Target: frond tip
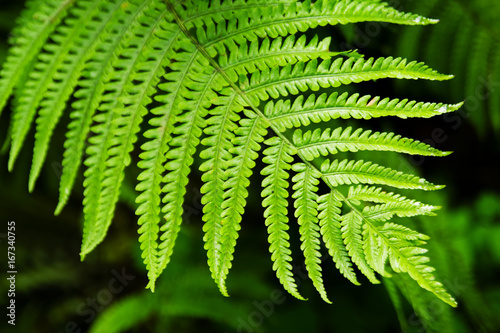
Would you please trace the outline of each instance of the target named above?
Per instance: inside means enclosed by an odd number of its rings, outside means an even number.
[[[269,0],[186,1],[140,0],[31,0],[11,38],[12,47],[0,73],[0,111],[12,96],[12,122],[9,127],[10,155],[8,165],[12,169],[34,122],[35,142],[28,189],[32,190],[41,172],[58,121],[69,120],[63,157],[58,214],[66,204],[83,163],[84,171],[82,260],[103,241],[113,219],[122,186],[133,159],[137,155],[136,211],[140,247],[151,290],[171,259],[184,216],[184,198],[193,166],[201,172],[203,239],[211,275],[223,295],[229,296],[226,284],[251,191],[250,181],[257,166],[263,163],[261,193],[273,270],[283,287],[297,299],[304,300],[294,276],[289,227],[297,221],[307,274],[324,301],[330,303],[322,276],[321,240],[341,274],[358,286],[355,267],[373,283],[393,272],[404,272],[450,305],[456,304],[435,279],[423,246],[428,237],[395,222],[399,217],[432,216],[438,208],[386,191],[382,188],[434,190],[442,188],[422,178],[357,158],[364,152],[388,152],[428,156],[445,156],[449,154],[425,143],[393,133],[353,127],[341,127],[329,121],[340,119],[368,119],[381,117],[426,118],[457,110],[462,104],[429,103],[336,91],[341,86],[382,79],[447,80],[453,76],[440,74],[423,63],[394,57],[365,58],[355,51],[335,52],[330,38],[319,39],[313,29],[321,26],[373,21],[408,25],[426,25],[438,22],[412,13],[403,13],[378,0]],[[294,220],[289,211],[289,195],[293,200]]]

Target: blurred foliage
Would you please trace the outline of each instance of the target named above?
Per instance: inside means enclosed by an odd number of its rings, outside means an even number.
[[[26,175],[29,171],[29,149],[23,150],[19,165],[13,173],[6,172],[6,155],[0,155],[0,221],[16,220],[16,262],[18,269],[16,289],[17,325],[13,329],[4,318],[0,324],[1,332],[220,332],[451,332],[455,333],[500,332],[500,205],[500,180],[498,174],[499,149],[491,137],[499,132],[488,122],[476,122],[458,112],[459,118],[384,122],[378,125],[386,129],[397,127],[399,132],[429,142],[444,150],[455,150],[455,154],[444,159],[414,159],[395,156],[388,162],[413,172],[417,169],[432,181],[448,185],[447,189],[415,198],[443,206],[437,217],[407,219],[405,223],[431,236],[429,256],[439,278],[460,303],[458,309],[452,309],[418,286],[404,274],[384,281],[384,286],[354,286],[340,276],[331,263],[324,266],[325,283],[334,305],[325,304],[304,277],[302,263],[295,262],[297,281],[303,294],[311,298],[306,302],[297,301],[284,292],[273,274],[268,256],[266,234],[258,201],[249,197],[249,210],[245,217],[232,273],[228,281],[231,298],[222,297],[210,277],[203,248],[198,185],[193,179],[186,201],[185,224],[167,272],[161,278],[155,294],[143,289],[147,283],[138,245],[132,181],[125,189],[107,240],[83,263],[78,256],[81,235],[81,189],[77,189],[67,208],[59,217],[53,215],[57,200],[58,152],[49,152],[47,167],[35,192],[28,196]],[[450,19],[450,13],[460,1],[413,1],[391,2],[401,10],[418,9],[418,13],[442,19],[438,26],[409,28],[401,34],[400,27],[361,24],[333,31],[336,36],[345,35],[344,46],[353,46],[365,54],[384,55],[399,50],[403,56],[425,61],[442,72],[451,72],[459,76],[447,89],[423,89],[405,83],[404,87],[395,87],[389,81],[374,86],[388,96],[403,89],[423,100],[447,100],[466,99],[466,89],[474,89],[468,77],[477,78],[464,64],[449,70],[447,54],[452,49],[455,56],[465,61],[472,56],[476,40],[472,31],[462,50],[438,45],[436,36],[428,37],[428,31],[446,37],[448,29],[456,29],[459,19]],[[500,30],[499,11],[485,5],[498,6],[494,0],[471,1],[470,19],[480,18],[481,24],[470,28]],[[0,5],[0,59],[4,58],[7,36],[23,3],[2,1]],[[476,114],[500,119],[500,109],[488,107],[488,111],[477,110]],[[8,115],[6,111],[0,120],[0,140],[4,140]],[[6,252],[5,231],[0,229],[0,245],[3,257]],[[292,246],[299,250],[298,231],[292,227]],[[124,272],[130,278],[119,284],[116,276]],[[2,295],[7,288],[6,279],[0,281]],[[490,47],[500,50],[497,37]],[[5,309],[7,298],[1,297],[0,305]],[[494,101],[485,100],[485,105],[492,105]],[[403,37],[395,44],[398,35]]]

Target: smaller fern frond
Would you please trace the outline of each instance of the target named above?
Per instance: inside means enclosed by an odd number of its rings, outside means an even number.
[[[101,97],[99,112],[93,117],[94,125],[90,128],[96,135],[89,139],[90,145],[87,149],[88,157],[84,163],[88,168],[85,172],[84,210],[85,216],[84,230],[89,230],[88,234],[84,231],[81,254],[82,259],[102,241],[112,220],[114,208],[118,199],[120,186],[124,176],[124,169],[130,162],[130,153],[136,140],[136,135],[146,111],[145,105],[151,102],[150,96],[154,93],[154,88],[147,88],[158,83],[158,78],[163,72],[164,60],[160,53],[150,57],[148,54],[141,54],[145,48],[136,48],[137,39],[126,39],[123,46],[126,56],[113,58],[113,66],[120,69],[113,72],[111,76],[104,86],[104,91],[107,91],[106,97]],[[170,43],[169,39],[147,34],[141,40],[143,46],[150,42],[154,48],[168,53]],[[156,20],[146,20],[152,29],[156,26]],[[135,72],[148,69],[146,73],[141,75]],[[128,82],[133,78],[136,80],[136,86]],[[159,28],[168,29],[168,24],[164,24]],[[132,29],[138,26],[133,25]]]
[[[136,189],[141,192],[136,201],[145,210],[139,210],[135,213],[140,216],[139,223],[146,226],[140,229],[140,233],[146,232],[151,229],[144,241],[143,259],[150,268],[148,272],[150,279],[147,287],[154,290],[156,280],[168,263],[180,228],[184,187],[187,183],[186,177],[189,170],[189,164],[179,168],[177,158],[189,160],[188,153],[193,151],[188,147],[180,155],[177,149],[169,156],[174,130],[174,125],[182,111],[182,106],[185,101],[184,94],[187,89],[181,89],[182,83],[187,79],[190,67],[195,61],[193,54],[195,47],[189,44],[184,47],[184,52],[176,51],[176,43],[187,43],[186,38],[176,38],[176,26],[163,18],[159,18],[159,28],[153,29],[152,36],[156,36],[160,39],[155,43],[159,51],[145,57],[155,59],[153,66],[154,77],[150,84],[153,88],[163,76],[168,82],[158,85],[158,93],[154,98],[160,105],[150,110],[153,116],[149,121],[151,128],[144,132],[146,142],[141,147],[142,153],[138,156],[142,159],[138,164],[142,171],[138,178],[139,183]],[[182,121],[178,133],[180,135],[189,128],[189,124]],[[164,205],[159,211],[165,215],[158,219],[158,208],[163,205],[155,206],[159,198]],[[168,163],[168,169],[175,168],[176,172],[164,174]],[[172,201],[174,209],[170,212],[164,211],[165,207],[171,208]],[[156,226],[159,222],[161,234],[157,232]],[[186,145],[192,144],[192,140],[185,140]],[[170,72],[166,73],[167,64]],[[162,33],[154,33],[155,29]]]
[[[22,12],[15,28],[9,41],[12,46],[0,72],[0,115],[3,110],[15,86],[26,78],[28,73],[32,67],[38,53],[43,48],[44,44],[51,34],[56,28],[58,24],[67,14],[68,10],[76,0],[51,0],[49,1],[27,1],[26,7]]]
[[[205,160],[200,166],[200,170],[204,172],[202,176],[203,186],[201,187],[203,209],[204,214],[202,218],[205,223],[203,229],[205,233],[204,239],[208,257],[208,263],[214,279],[218,284],[223,294],[227,295],[227,291],[223,289],[224,283],[219,275],[226,270],[221,268],[221,232],[223,227],[222,222],[224,195],[224,184],[227,178],[227,171],[229,167],[229,162],[233,157],[230,151],[233,146],[231,142],[235,136],[233,131],[237,128],[236,123],[240,120],[240,116],[233,108],[233,101],[235,97],[234,95],[226,105],[217,107],[211,111],[211,116],[207,121],[207,126],[204,130],[208,137],[203,139],[202,143],[206,148],[200,153],[200,157]]]
[[[265,145],[269,147],[263,151],[264,156],[263,161],[267,166],[260,172],[265,177],[262,183],[263,190],[261,194],[263,198],[262,204],[265,209],[264,215],[266,227],[268,228],[271,257],[273,263],[273,267],[280,282],[290,294],[299,299],[304,300],[297,290],[297,285],[293,277],[291,261],[291,254],[288,231],[288,204],[287,199],[289,195],[288,190],[289,184],[287,180],[289,176],[288,170],[290,170],[293,159],[291,155],[294,151],[284,141],[277,137],[274,137],[265,141]]]
[[[351,260],[343,242],[341,227],[341,223],[342,219],[341,214],[341,210],[342,202],[335,196],[335,192],[331,191],[330,193],[322,195],[318,197],[318,215],[321,235],[326,247],[334,261],[338,270],[343,275],[355,285],[359,285],[356,275],[353,269]]]
[[[412,204],[416,206],[423,206],[424,204],[415,200],[407,198],[399,194],[396,194],[392,192],[385,192],[382,188],[373,186],[365,186],[359,185],[355,187],[353,186],[349,187],[349,192],[347,197],[348,201],[358,201],[356,202],[363,201],[377,203],[387,203],[398,202]]]
[[[78,82],[79,89],[74,92],[75,101],[70,105],[73,110],[70,114],[70,120],[66,136],[62,165],[62,172],[59,187],[59,202],[55,212],[56,216],[60,213],[67,202],[80,166],[88,133],[90,132],[92,118],[100,104],[101,99],[115,97],[115,94],[109,94],[104,98],[105,87],[109,88],[106,81],[110,78],[104,73],[111,73],[114,69],[116,55],[122,54],[124,65],[133,53],[124,55],[129,47],[134,46],[137,54],[142,48],[141,38],[134,38],[126,39],[122,38],[128,33],[139,30],[147,37],[147,25],[143,20],[144,26],[137,24],[137,17],[145,17],[145,7],[147,3],[143,2],[140,6],[127,6],[123,11],[116,14],[115,22],[122,22],[122,25],[116,24],[107,27],[99,36],[100,44],[95,48],[93,57],[87,59]]]
[[[12,171],[16,160],[21,150],[30,128],[40,106],[44,106],[47,102],[44,98],[45,94],[50,95],[50,88],[57,88],[59,85],[56,80],[58,77],[57,70],[63,63],[66,57],[69,57],[69,52],[73,41],[72,37],[78,35],[82,32],[85,20],[85,12],[90,11],[97,6],[97,0],[91,1],[82,1],[76,6],[69,8],[68,11],[74,18],[66,20],[66,25],[58,25],[51,33],[51,42],[43,44],[43,52],[39,54],[37,61],[31,65],[23,64],[31,69],[27,75],[29,79],[16,94],[17,104],[13,114],[12,140],[8,166],[10,171]],[[52,114],[45,109],[45,117],[51,117]],[[64,101],[59,105],[59,110],[64,106]],[[40,163],[39,158],[34,160],[35,164]],[[39,127],[39,132],[46,129]],[[56,117],[61,110],[55,113]]]
[[[295,216],[300,227],[299,231],[301,235],[301,249],[305,257],[305,265],[313,284],[318,291],[325,302],[331,303],[327,296],[323,282],[321,270],[321,261],[320,244],[319,240],[320,236],[320,229],[318,219],[318,196],[316,193],[318,189],[319,179],[321,175],[317,170],[303,163],[298,163],[293,165],[293,170],[297,173],[292,180],[294,183],[293,188],[294,192],[292,196],[295,200]]]
[[[233,158],[229,162],[229,167],[227,171],[228,177],[224,184],[225,191],[223,196],[224,200],[222,204],[223,211],[221,216],[222,218],[221,240],[220,244],[221,250],[220,260],[219,283],[224,283],[229,270],[232,265],[231,263],[238,233],[248,194],[247,188],[250,183],[249,178],[255,165],[254,160],[258,157],[261,147],[260,143],[264,140],[267,130],[262,119],[254,115],[249,115],[252,117],[240,120],[240,126],[235,132],[235,136],[233,139],[234,148],[229,151],[233,154]],[[225,290],[225,285],[220,285],[219,288]]]
[[[246,92],[254,105],[258,105],[258,101],[265,101],[271,98],[278,98],[282,96],[295,95],[308,90],[317,91],[322,88],[336,87],[353,83],[385,78],[412,79],[443,80],[450,80],[453,76],[441,74],[422,63],[413,62],[407,63],[407,59],[399,58],[351,58],[343,59],[339,57],[334,60],[326,59],[320,62],[316,59],[306,62],[300,62],[280,68],[278,67],[253,73],[248,81],[245,77],[240,83],[241,89]]]
[[[117,11],[121,4],[119,1],[115,3],[109,2],[102,4],[87,14],[92,17],[89,21],[85,16],[76,23],[79,29],[73,32],[68,32],[64,39],[69,40],[64,59],[57,67],[54,74],[54,79],[48,83],[49,87],[48,91],[44,94],[44,99],[40,104],[40,108],[36,122],[35,144],[33,150],[33,158],[29,181],[29,188],[32,192],[36,181],[43,165],[53,131],[63,113],[66,103],[77,84],[78,79],[85,65],[86,61],[94,56],[97,47],[101,46],[102,42],[99,37],[108,25],[115,26],[120,23],[112,19],[118,18]],[[86,49],[86,52],[78,52],[81,48]]]
[[[364,224],[362,232],[363,244],[363,251],[365,256],[365,260],[372,269],[384,277],[390,277],[391,275],[386,271],[385,266],[388,257],[388,253],[387,248],[382,245],[379,237],[372,226],[368,224]]]
[[[264,109],[265,113],[280,132],[295,127],[307,126],[312,123],[326,122],[331,120],[340,118],[345,119],[351,118],[358,119],[368,119],[387,116],[395,116],[403,119],[416,117],[423,118],[427,118],[458,110],[464,103],[455,104],[427,103],[413,101],[375,97],[369,95],[361,96],[357,94],[350,95],[346,93],[339,94],[335,92],[330,95],[325,93],[318,95],[310,94],[307,98],[302,95],[297,96],[295,100],[286,99],[271,100],[266,104]]]
[[[387,249],[389,253],[389,262],[396,273],[407,272],[421,287],[434,293],[439,298],[450,305],[456,308],[457,304],[453,297],[448,294],[441,283],[437,280],[433,274],[434,268],[426,265],[429,260],[429,258],[422,255],[427,252],[427,250],[414,244],[415,242],[393,239],[385,235],[380,239],[387,244]],[[422,243],[424,241],[417,241],[417,245]],[[385,234],[383,230],[381,234]]]
[[[390,23],[410,25],[424,25],[436,23],[438,21],[429,19],[410,13],[402,13],[382,2],[375,2],[344,0],[322,0],[313,2],[308,0],[302,2],[252,2],[239,4],[238,16],[233,14],[230,1],[219,5],[200,4],[196,2],[195,6],[189,4],[174,6],[176,11],[182,18],[187,30],[196,28],[196,39],[205,46],[212,57],[217,53],[216,49],[225,43],[235,43],[240,44],[248,40],[254,40],[267,37],[275,38],[282,36],[291,35],[321,26],[371,21],[382,21]]]
[[[392,202],[386,204],[371,206],[366,206],[363,210],[363,215],[373,221],[381,222],[389,220],[395,215],[402,217],[410,217],[422,215],[427,215],[431,216],[435,215],[434,211],[438,209],[438,207],[423,204],[421,205],[417,205],[413,203],[401,202]]]
[[[369,279],[370,282],[376,284],[380,283],[376,277],[372,268],[366,260],[365,256],[362,236],[363,224],[363,217],[357,211],[352,211],[342,216],[341,229],[345,245],[351,259],[365,276]]]
[[[349,160],[335,161],[325,160],[321,166],[321,172],[324,174],[324,178],[334,187],[339,185],[362,184],[375,184],[386,185],[399,188],[408,189],[436,190],[444,187],[440,185],[435,185],[422,178],[409,174],[398,171],[369,162]]]
[[[357,129],[353,132],[351,126],[344,129],[339,127],[333,130],[329,128],[324,130],[318,129],[303,133],[301,129],[296,130],[293,135],[293,141],[297,148],[306,159],[310,161],[321,156],[326,156],[340,152],[356,152],[360,150],[383,151],[391,151],[415,155],[434,156],[445,156],[450,154],[450,152],[443,152],[424,143],[413,139],[405,138],[390,132],[373,132],[370,130]]]
[[[285,38],[279,37],[275,39],[266,38],[261,41],[259,40],[243,43],[240,45],[234,44],[230,45],[226,45],[227,51],[218,55],[218,62],[221,67],[233,81],[237,81],[239,75],[243,75],[267,68],[272,68],[278,66],[282,67],[286,65],[318,58],[327,58],[341,54],[346,54],[350,55],[355,53],[349,52],[329,52],[330,38],[326,38],[320,41],[316,34],[308,41],[306,35],[302,35],[298,38],[294,35],[290,35]]]

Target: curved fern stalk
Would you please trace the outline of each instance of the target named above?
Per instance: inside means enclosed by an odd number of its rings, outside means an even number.
[[[262,161],[268,165],[261,172],[262,176],[266,176],[262,183],[263,190],[261,194],[263,198],[262,204],[265,209],[264,215],[265,219],[265,223],[268,228],[271,258],[274,263],[273,267],[280,282],[290,294],[299,299],[304,300],[304,298],[298,293],[296,284],[293,277],[291,261],[291,253],[289,240],[288,229],[288,204],[287,199],[288,195],[288,172],[291,168],[293,149],[282,140],[277,137],[274,137],[265,141],[265,144],[270,147],[263,151],[264,157]]]
[[[410,154],[428,156],[445,156],[450,154],[450,152],[443,152],[434,148],[427,144],[411,139],[402,137],[393,133],[387,132],[382,133],[378,132],[373,133],[371,130],[364,130],[359,128],[352,132],[352,127],[348,127],[344,129],[339,127],[333,130],[329,128],[324,130],[318,129],[303,134],[301,128],[295,131],[293,137],[293,142],[297,148],[308,161],[312,160],[321,156],[326,156],[340,152],[356,152],[360,150],[385,151],[391,151]]]
[[[61,177],[59,191],[59,202],[55,212],[56,215],[60,213],[67,202],[80,166],[87,137],[90,130],[92,118],[104,94],[106,81],[109,80],[109,74],[114,70],[112,58],[124,52],[125,42],[124,36],[132,30],[137,28],[133,24],[149,2],[144,1],[138,6],[126,6],[123,12],[117,13],[118,16],[116,22],[123,20],[123,24],[110,25],[99,37],[102,42],[95,48],[93,57],[87,60],[78,83],[80,87],[74,94],[76,101],[71,106],[73,110],[70,114],[71,120],[69,124],[64,145],[65,150],[63,156]],[[134,43],[134,40],[127,43]],[[142,49],[138,46],[137,50]]]
[[[20,17],[17,22],[17,26],[13,31],[9,42],[12,46],[0,72],[0,115],[3,110],[13,90],[19,82],[23,82],[36,60],[37,53],[41,50],[45,42],[49,36],[56,28],[58,24],[67,14],[67,10],[71,7],[75,0],[63,0],[39,1],[32,0],[26,2],[26,9],[22,12]]]
[[[326,122],[331,120],[340,118],[345,119],[351,118],[358,119],[367,119],[389,116],[395,116],[403,119],[416,117],[421,118],[429,118],[438,115],[458,110],[464,103],[453,104],[427,103],[397,99],[381,98],[377,96],[373,97],[368,95],[362,97],[358,94],[349,95],[348,93],[339,94],[335,92],[330,95],[324,94],[317,95],[311,94],[306,98],[302,95],[297,96],[293,102],[289,99],[285,100],[280,99],[268,101],[263,109],[266,115],[277,129],[283,132],[287,129],[295,127],[307,126],[312,123]]]
[[[320,230],[318,222],[318,196],[316,193],[318,189],[319,179],[321,175],[316,169],[303,163],[293,164],[292,170],[298,173],[293,178],[295,192],[292,196],[295,200],[295,216],[298,220],[302,243],[301,248],[305,257],[305,263],[308,274],[316,288],[325,302],[331,303],[326,294],[321,273],[321,257],[319,240]]]

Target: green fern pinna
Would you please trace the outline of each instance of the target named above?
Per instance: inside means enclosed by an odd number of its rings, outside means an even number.
[[[346,152],[385,151],[431,156],[448,155],[427,144],[394,134],[339,126],[339,119],[368,119],[380,117],[426,118],[457,110],[460,106],[365,96],[332,88],[383,78],[442,80],[451,79],[421,64],[398,58],[364,58],[355,52],[330,52],[330,38],[321,39],[306,31],[322,26],[371,21],[408,25],[425,25],[437,22],[414,14],[402,13],[377,0],[334,0],[314,1],[271,0],[175,1],[149,0],[29,0],[11,37],[9,54],[0,75],[0,110],[12,96],[12,117],[9,133],[10,154],[8,168],[12,170],[32,124],[36,130],[29,186],[31,192],[42,169],[55,127],[62,116],[68,118],[57,214],[64,208],[83,160],[84,209],[82,260],[103,240],[112,220],[126,168],[132,163],[131,152],[139,148],[137,190],[139,241],[151,288],[170,260],[182,222],[184,197],[195,154],[199,151],[202,188],[204,242],[211,274],[223,295],[228,295],[225,283],[231,264],[248,194],[249,181],[259,158],[264,164],[261,196],[274,270],[285,290],[302,300],[292,273],[289,224],[298,222],[302,249],[308,274],[323,299],[329,303],[322,279],[320,251],[324,244],[341,274],[357,285],[356,268],[374,284],[393,273],[406,272],[423,287],[454,307],[456,303],[435,278],[425,253],[426,236],[393,221],[393,217],[431,216],[436,208],[385,190],[385,188],[433,190],[442,188],[418,177],[364,160],[346,158]],[[289,195],[293,201],[294,220],[290,221]]]

